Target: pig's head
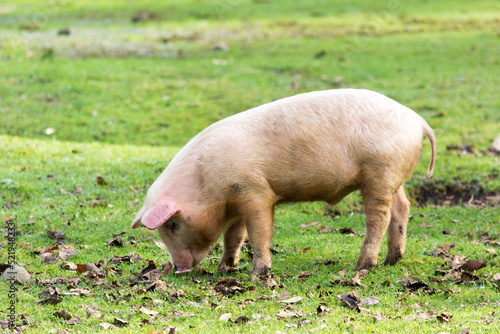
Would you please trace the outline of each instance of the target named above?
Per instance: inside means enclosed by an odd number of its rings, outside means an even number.
[[[152,207],[148,208],[144,207],[140,210],[130,228],[138,228],[141,224],[150,229],[157,229],[159,234],[167,248],[170,256],[170,260],[174,268],[174,272],[177,274],[189,272],[195,266],[206,256],[213,242],[212,238],[197,224],[192,221],[190,216],[185,214],[173,200],[162,200],[155,203]]]

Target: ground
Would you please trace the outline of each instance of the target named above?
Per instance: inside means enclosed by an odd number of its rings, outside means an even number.
[[[490,149],[494,138],[500,134],[499,63],[500,45],[499,40],[500,4],[496,1],[337,1],[240,1],[116,1],[51,0],[43,4],[33,0],[6,1],[0,3],[0,197],[3,238],[0,242],[0,262],[6,263],[9,255],[8,227],[14,224],[17,232],[14,246],[16,262],[29,271],[32,278],[13,294],[0,293],[0,326],[7,326],[10,301],[15,300],[16,328],[26,333],[45,332],[106,332],[305,332],[410,332],[489,333],[499,331],[500,263],[496,256],[500,249],[500,185],[498,156]],[[365,222],[358,194],[354,194],[335,207],[316,202],[285,205],[276,208],[271,276],[250,282],[251,249],[245,246],[240,266],[232,273],[215,272],[222,250],[217,244],[196,272],[177,276],[164,274],[168,259],[157,234],[146,229],[130,230],[130,224],[148,188],[180,148],[194,135],[214,121],[255,106],[297,93],[342,87],[367,88],[383,93],[418,112],[435,130],[438,146],[434,178],[424,178],[431,152],[427,139],[417,170],[405,186],[412,204],[406,256],[396,266],[377,266],[372,272],[358,274],[352,270],[358,256]],[[12,285],[1,280],[0,291],[9,291]],[[382,263],[386,248],[384,244],[378,261]]]

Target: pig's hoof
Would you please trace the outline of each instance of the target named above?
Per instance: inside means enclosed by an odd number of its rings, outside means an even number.
[[[402,255],[398,255],[396,256],[387,256],[383,264],[384,265],[391,265],[391,266],[396,264],[397,263],[401,260],[403,256]]]
[[[224,264],[220,263],[217,268],[218,272],[226,272],[232,268],[233,267],[226,265],[228,264]]]
[[[221,261],[218,266],[217,270],[220,272],[225,272],[231,269],[232,268],[236,267],[238,263],[235,261],[233,257],[231,257],[225,261],[221,260]]]
[[[263,267],[259,268],[253,268],[251,272],[251,275],[252,279],[258,276],[264,276],[268,274],[270,270],[270,267]]]
[[[367,262],[361,262],[363,263],[358,262],[354,268],[355,271],[359,271],[365,269],[371,271],[375,268],[376,264],[377,263]]]

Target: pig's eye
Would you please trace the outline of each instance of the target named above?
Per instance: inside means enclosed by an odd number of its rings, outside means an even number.
[[[173,222],[169,222],[166,227],[167,227],[170,232],[173,233],[179,229],[179,225],[177,223]]]

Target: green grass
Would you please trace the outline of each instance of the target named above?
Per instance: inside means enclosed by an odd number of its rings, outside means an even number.
[[[363,237],[340,234],[338,228],[351,227],[362,234],[365,222],[356,193],[332,209],[321,203],[285,205],[277,207],[272,274],[279,286],[273,290],[258,282],[247,281],[251,263],[243,253],[240,273],[222,274],[215,272],[221,249],[217,248],[200,266],[215,273],[160,277],[174,290],[140,293],[141,285],[130,287],[130,280],[147,265],[147,260],[168,261],[168,255],[152,242],[160,237],[147,229],[130,230],[130,224],[148,188],[180,148],[194,135],[215,121],[254,106],[297,93],[338,87],[333,82],[340,75],[342,87],[369,88],[385,94],[419,112],[435,130],[438,142],[437,166],[429,187],[483,187],[488,194],[500,193],[499,158],[483,154],[500,130],[500,102],[496,87],[500,86],[498,71],[500,5],[495,1],[445,1],[375,2],[363,0],[337,2],[261,1],[54,1],[42,6],[37,1],[4,1],[0,6],[0,190],[1,218],[13,218],[18,230],[16,258],[32,275],[31,281],[18,291],[17,313],[26,315],[29,333],[40,331],[101,332],[97,325],[117,317],[129,321],[128,326],[108,332],[147,332],[173,326],[180,332],[302,332],[326,325],[320,332],[387,332],[456,333],[470,326],[473,333],[497,332],[499,289],[491,276],[499,271],[499,260],[487,250],[500,248],[477,241],[485,231],[493,240],[500,234],[498,207],[430,206],[412,208],[406,257],[394,267],[379,266],[362,281],[364,286],[357,289],[360,297],[376,296],[382,302],[369,308],[374,314],[358,313],[342,305],[336,297],[356,288],[329,284],[344,268],[351,279]],[[69,260],[78,264],[105,262],[107,283],[99,285],[73,271],[63,270],[59,263],[46,265],[34,252],[55,242],[46,235],[48,229],[65,232],[65,242],[81,251]],[[487,266],[475,274],[493,273],[480,284],[432,283],[436,269],[448,269],[443,260],[426,254],[445,243],[456,243],[450,253],[487,261]],[[47,289],[42,280],[80,276],[79,288],[92,288],[95,297],[66,296],[58,305],[39,305],[39,293]],[[291,307],[310,322],[296,329],[299,319],[279,319],[277,313],[285,307],[276,297],[286,290],[305,299]],[[412,202],[423,181],[431,152],[426,139],[422,159],[407,186]],[[227,297],[209,290],[216,283],[208,278],[237,278],[246,292]],[[395,282],[407,275],[419,277],[439,293],[408,292]],[[427,303],[422,310],[453,313],[451,321],[409,319],[419,311],[409,306],[417,302]],[[82,318],[82,324],[69,325],[51,314],[63,308]],[[142,262],[113,265],[110,258],[132,253],[142,255]],[[477,153],[463,155],[446,147],[453,144],[475,145]],[[86,318],[84,305],[92,303],[103,313],[103,319]],[[303,229],[299,226],[317,220],[334,231],[320,234],[316,228]],[[232,313],[231,321],[244,315],[252,321],[242,325],[218,320],[223,313]],[[115,233],[122,232],[123,248],[105,245]],[[6,320],[8,297],[0,293],[0,320]],[[131,17],[140,11],[154,14],[147,20],[132,24]],[[153,320],[139,310],[141,306],[160,312]],[[172,302],[171,298],[177,289],[184,290],[186,296]],[[57,36],[57,29],[71,27],[70,36]],[[318,316],[316,310],[321,303],[331,310]],[[0,248],[0,262],[7,258],[7,247]],[[221,42],[229,47],[228,51],[213,50]],[[103,176],[108,185],[97,185],[96,176]],[[342,214],[333,218],[324,214],[335,209]],[[385,319],[375,322],[370,315],[383,314]],[[302,280],[297,277],[304,271],[314,272]],[[384,244],[378,261],[382,261],[387,248]],[[0,290],[7,291],[9,286],[2,280]],[[61,284],[61,294],[70,288]],[[56,130],[47,136],[47,128]],[[321,264],[329,259],[335,264]]]

